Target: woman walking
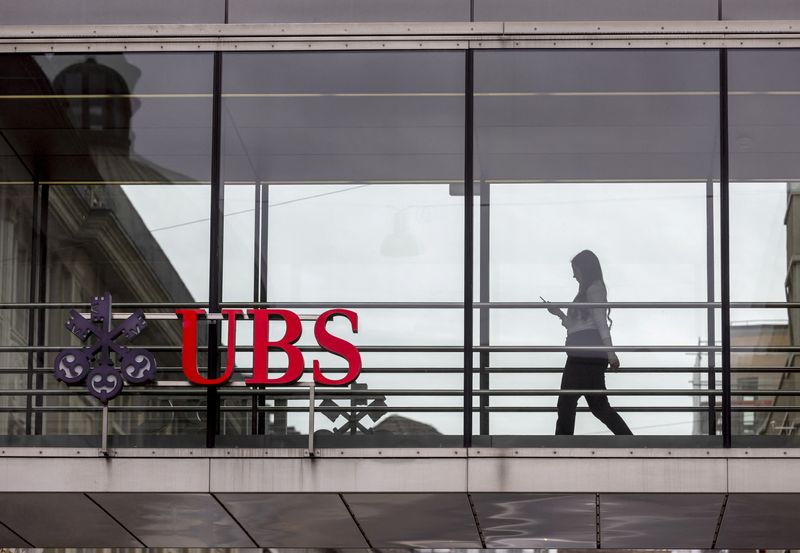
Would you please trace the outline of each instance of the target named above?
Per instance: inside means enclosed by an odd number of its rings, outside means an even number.
[[[561,390],[606,390],[605,373],[607,366],[614,370],[619,369],[619,359],[613,351],[584,349],[568,351],[561,383]],[[610,326],[610,310],[604,307],[569,307],[565,315],[559,308],[549,307],[548,311],[559,318],[567,331],[566,346],[611,347]],[[597,256],[589,250],[583,250],[572,259],[573,277],[578,281],[579,289],[573,301],[577,303],[607,303],[607,294],[601,267]],[[631,435],[631,431],[619,414],[611,407],[605,394],[587,394],[586,398],[590,411],[616,435]],[[558,415],[555,434],[560,435],[573,435],[577,404],[580,394],[560,394],[557,407]]]

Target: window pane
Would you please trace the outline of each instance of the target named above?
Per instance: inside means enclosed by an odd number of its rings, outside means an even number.
[[[382,346],[389,350],[363,352],[363,372],[357,383],[377,392],[370,401],[386,402],[385,413],[351,426],[344,415],[319,413],[316,423],[321,440],[340,445],[376,444],[408,434],[410,443],[436,445],[460,443],[463,323],[463,195],[456,186],[463,182],[464,54],[445,52],[225,54],[224,61],[224,168],[226,193],[225,301],[274,301],[294,306],[312,322],[326,309],[301,305],[310,301],[337,308],[364,302],[415,302],[417,308],[357,308],[360,332],[352,339],[359,347]],[[308,429],[307,400],[267,396],[265,428],[272,428],[273,441]],[[408,389],[447,389],[440,397],[398,393]],[[359,405],[360,396],[339,395],[329,398],[340,406]],[[320,358],[322,365],[341,371],[341,360],[331,356]],[[252,370],[252,358],[245,354],[236,363],[244,374]],[[229,432],[239,434],[249,426],[230,417]],[[300,344],[315,346],[311,324]],[[421,345],[443,347],[444,351],[424,352]],[[432,302],[449,302],[451,307],[424,306]],[[351,337],[351,330],[343,325],[339,331]],[[275,363],[285,362],[285,355],[278,353]],[[307,353],[307,366],[315,354]]]
[[[584,434],[607,434],[625,429],[602,402],[608,399],[634,434],[674,436],[708,432],[701,420],[708,395],[694,395],[706,387],[708,333],[717,327],[719,313],[704,307],[681,307],[675,302],[707,302],[718,292],[718,206],[719,190],[717,53],[696,51],[484,51],[475,53],[475,175],[481,186],[476,201],[476,300],[493,303],[476,312],[477,342],[487,348],[478,363],[486,376],[474,382],[478,390],[491,393],[480,432],[507,443],[519,443],[523,436],[555,433],[559,389],[591,390],[586,399],[598,415],[579,413],[573,430],[566,409],[560,430]],[[609,328],[623,370],[602,377],[610,392],[601,392],[600,381],[570,380],[575,372],[564,370],[566,333],[569,347],[607,347],[596,353],[602,367],[586,374],[602,376],[610,346],[600,338],[596,313]],[[638,306],[617,306],[588,313],[567,305],[573,301],[600,302],[637,302]],[[601,273],[581,262],[570,263],[582,250],[590,250],[599,261]],[[541,307],[541,299],[563,303],[564,324]],[[575,341],[582,332],[594,332],[591,343]],[[568,364],[579,358],[580,350],[571,350]],[[496,306],[497,301],[518,305],[514,308]],[[523,351],[497,351],[518,346]],[[667,396],[665,389],[680,390]]]
[[[800,253],[800,213],[797,202],[800,173],[798,131],[800,127],[800,79],[794,69],[800,62],[800,50],[743,50],[729,52],[730,200],[731,301],[735,303],[731,313],[732,376],[733,432],[740,435],[793,435],[800,421],[793,409],[798,405],[797,397],[769,394],[770,390],[785,394],[798,391],[796,353],[787,350],[800,344],[798,332],[800,317],[798,310],[780,304],[800,301],[800,266],[797,261]],[[772,306],[747,306],[748,302],[774,302]],[[747,437],[736,442],[745,445]]]
[[[83,301],[108,288],[118,301],[186,301],[208,297],[208,237],[211,101],[211,56],[206,54],[112,54],[106,55],[4,56],[2,65],[6,80],[0,114],[4,134],[29,167],[35,167],[41,182],[49,188],[48,246],[49,296],[50,301]]]
[[[92,297],[109,290],[116,302],[190,302],[208,299],[212,58],[210,54],[5,55],[0,58],[0,129],[9,146],[0,152],[3,162],[16,154],[40,182],[39,196],[47,208],[41,221],[46,273],[42,301],[86,305]],[[99,429],[100,405],[78,388],[68,390],[51,375],[55,353],[18,355],[6,364],[11,368],[25,367],[27,372],[9,374],[8,388],[30,387],[45,390],[24,413],[27,433],[41,444],[83,443]],[[112,431],[118,444],[138,445],[140,436],[162,435],[167,443],[176,443],[174,435],[186,432],[202,443],[203,428],[182,424],[181,414],[166,412],[171,406],[186,406],[184,399],[147,395],[123,394],[112,406]],[[5,210],[0,215],[20,223],[1,227],[0,242],[16,249],[15,259],[30,259],[32,229],[31,220],[33,184],[3,184],[0,193]],[[161,382],[176,378],[180,365],[180,321],[152,319],[135,346],[154,349]],[[33,315],[43,320],[42,334],[35,333],[33,345],[61,348],[82,345],[64,327],[69,310],[50,309]],[[3,282],[14,288],[14,297],[2,301],[30,301],[28,278],[19,278],[25,268],[2,264],[10,276]],[[24,317],[13,342],[29,344]],[[134,405],[145,408],[135,415],[113,412]],[[204,395],[201,390],[191,409],[203,409]],[[133,311],[116,306],[115,315]]]

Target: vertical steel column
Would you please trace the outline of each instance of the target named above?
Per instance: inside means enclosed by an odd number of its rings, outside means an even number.
[[[253,261],[253,302],[259,302],[261,285],[260,272],[261,244],[260,245],[261,231],[261,186],[259,182],[254,182],[254,238]]]
[[[29,276],[29,303],[37,303],[38,265],[38,256],[40,240],[39,216],[40,186],[38,178],[34,177],[31,211],[32,220]],[[34,352],[30,350],[27,354],[27,369],[26,388],[29,390],[33,389],[35,371]],[[26,395],[26,408],[25,423],[26,435],[31,435],[33,426],[33,396]],[[28,312],[28,337],[27,344],[31,347],[35,345],[35,322],[37,313],[37,309],[31,308]]]
[[[465,122],[464,183],[465,187],[464,202],[465,231],[464,236],[464,389],[463,419],[463,447],[471,447],[472,441],[473,381],[473,288],[474,196],[473,169],[473,52],[470,48],[465,51]]]
[[[720,226],[721,292],[721,298],[722,308],[721,312],[722,366],[722,423],[723,447],[729,448],[732,444],[731,427],[731,371],[730,316],[730,258],[729,243],[730,237],[729,204],[728,93],[727,49],[720,49],[720,159],[721,163],[720,184],[720,199],[721,209]]]
[[[211,175],[210,252],[209,283],[209,311],[219,313],[222,289],[224,187],[221,178],[221,102],[222,52],[214,52],[213,67]],[[215,386],[208,386],[207,393],[206,447],[214,447],[219,428],[219,395]],[[208,378],[215,378],[219,376],[220,361],[221,321],[209,321],[208,332]]]
[[[714,186],[713,179],[709,178],[706,183],[706,242],[707,278],[707,302],[714,302],[715,297],[714,240]],[[716,435],[716,395],[708,394],[708,435]],[[707,311],[707,333],[709,346],[714,346],[716,342],[715,322],[716,318],[715,309],[711,306]],[[710,351],[708,355],[708,370],[707,375],[708,381],[707,386],[709,390],[716,390],[715,370],[716,366],[716,352]]]
[[[261,247],[260,243],[261,211],[261,188],[260,183],[256,181],[254,185],[254,237],[253,260],[253,302],[259,302],[260,292],[260,255]],[[252,394],[251,399],[251,434],[255,435],[259,434],[258,421],[258,416],[259,394]]]
[[[269,205],[269,191],[270,193],[269,183],[260,183],[261,191],[260,195],[261,199],[260,209],[261,211],[261,218],[260,237],[259,241],[260,247],[260,261],[259,265],[260,269],[259,278],[259,295],[258,297],[260,302],[267,302],[268,253]]]
[[[257,298],[259,302],[267,302],[268,242],[269,206],[269,184],[265,183],[259,182],[260,192],[260,203],[258,207],[261,214],[260,218],[259,241],[259,290]],[[267,425],[267,413],[260,411],[258,418],[258,434],[265,434]],[[258,396],[258,406],[266,406],[266,398],[263,394]],[[283,412],[281,419],[284,430],[287,424],[287,413]],[[274,417],[278,418],[277,412]]]
[[[490,223],[490,184],[481,178],[480,183],[479,234],[479,302],[484,303],[490,302]],[[491,310],[487,307],[479,307],[479,345],[484,346],[490,345],[490,324]],[[479,435],[490,435],[489,397],[486,393],[479,397]],[[490,387],[490,374],[488,370],[490,363],[490,353],[482,351],[479,354],[479,387],[481,391],[488,391]]]
[[[39,268],[37,302],[45,302],[47,297],[47,260],[48,230],[49,195],[49,184],[45,183],[41,185],[40,219],[39,259],[38,264]],[[39,309],[37,313],[37,345],[41,346],[45,344],[46,334],[46,313],[44,309]],[[42,433],[43,423],[43,413],[39,410],[34,417],[34,433],[38,435]],[[45,368],[45,353],[40,350],[36,356],[36,368]],[[44,375],[39,371],[35,376],[35,388],[39,390],[44,388]],[[43,406],[43,398],[40,394],[35,397],[35,404],[37,408]]]

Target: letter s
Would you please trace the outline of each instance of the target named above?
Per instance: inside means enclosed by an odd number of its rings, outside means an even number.
[[[345,316],[350,322],[353,333],[358,333],[358,317],[355,312],[344,309],[332,309],[321,314],[316,321],[314,328],[315,339],[321,348],[344,359],[348,362],[348,371],[345,376],[337,380],[327,378],[321,371],[319,361],[313,360],[313,377],[315,382],[322,385],[339,386],[347,385],[356,379],[360,372],[362,364],[360,353],[354,345],[347,341],[332,335],[326,329],[327,322],[337,315]]]

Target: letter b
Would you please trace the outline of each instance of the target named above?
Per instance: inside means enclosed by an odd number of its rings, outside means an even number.
[[[253,315],[254,323],[253,352],[253,377],[244,381],[250,385],[271,385],[290,384],[299,380],[303,374],[304,366],[304,361],[301,351],[293,345],[300,338],[302,331],[301,321],[297,315],[291,311],[278,309],[249,309],[246,313]],[[288,358],[288,367],[283,375],[272,379],[268,378],[268,353],[270,348],[283,350]],[[286,325],[286,331],[283,337],[275,341],[269,341],[269,321],[270,317],[282,319]]]

